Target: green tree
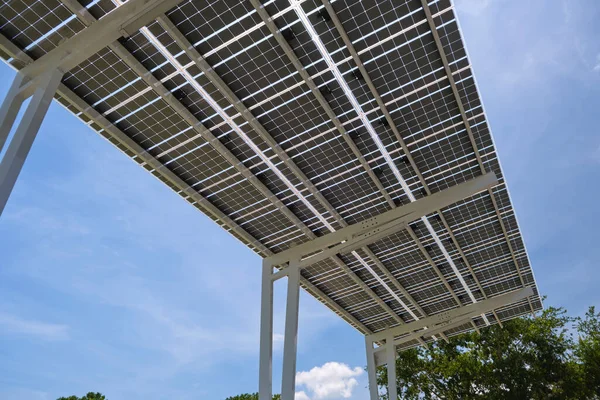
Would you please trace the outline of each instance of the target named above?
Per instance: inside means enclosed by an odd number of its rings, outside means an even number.
[[[61,397],[56,400],[106,400],[105,396],[100,393],[96,393],[90,392],[88,393],[82,397],[73,396],[65,397]]]
[[[236,395],[238,396],[229,397],[224,400],[258,400],[258,393],[250,393],[252,394],[245,393],[247,394]],[[275,394],[273,397],[273,400],[280,400],[281,398],[279,394]]]
[[[510,399],[520,400],[565,399],[600,399],[600,315],[592,306],[583,319],[569,317],[564,309],[549,307],[535,318],[527,317],[504,322],[504,329],[496,325],[481,330],[481,334],[473,332],[451,338],[449,343],[440,340],[427,347],[419,347],[400,352],[396,363],[399,398],[409,400],[426,399],[487,399],[491,400]],[[379,368],[377,374],[379,386],[385,387],[387,383],[387,373],[385,368]],[[385,393],[382,398],[387,399]]]
[[[595,394],[596,398],[600,398],[600,313],[596,313],[594,307],[590,307],[584,318],[580,318],[576,319],[576,327],[579,334],[577,344],[574,353],[581,371],[582,379],[582,384],[585,388],[586,392]]]

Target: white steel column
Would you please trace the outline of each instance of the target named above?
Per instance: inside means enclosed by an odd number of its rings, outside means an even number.
[[[24,99],[20,94],[22,85],[24,78],[23,74],[17,73],[0,109],[0,151],[1,151],[8,137]]]
[[[299,303],[299,285],[300,275],[299,260],[293,260],[289,265],[287,295],[284,345],[283,364],[282,390],[281,397],[282,400],[294,400],[295,393],[296,364]]]
[[[53,70],[42,75],[24,115],[14,135],[0,164],[0,217],[4,209],[14,185],[32,145],[56,91],[61,81],[63,74],[60,70]],[[6,122],[11,118],[14,112],[14,108],[8,105],[9,109],[5,116]],[[4,121],[1,121],[4,129]]]
[[[263,260],[262,273],[261,304],[260,344],[259,379],[259,400],[272,400],[272,374],[273,336],[273,268],[270,262]]]
[[[368,383],[369,390],[370,396],[370,400],[378,400],[379,396],[376,373],[376,367],[373,343],[369,338],[370,337],[365,336],[366,354],[367,361]]]
[[[397,388],[396,375],[396,347],[394,343],[394,336],[390,335],[386,340],[386,344],[385,344],[387,356],[387,364],[388,386],[388,400],[397,400],[398,396]]]

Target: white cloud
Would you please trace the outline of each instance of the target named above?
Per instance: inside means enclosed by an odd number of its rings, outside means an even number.
[[[295,400],[311,400],[307,394],[303,391],[300,391],[295,393]]]
[[[46,340],[64,340],[68,339],[68,328],[66,325],[54,324],[31,320],[24,319],[8,313],[0,312],[0,330],[8,333],[34,336]]]
[[[311,393],[313,400],[328,399],[351,398],[353,389],[358,385],[358,381],[354,378],[360,376],[363,372],[362,368],[356,367],[352,369],[346,364],[335,362],[329,362],[320,367],[315,367],[310,370],[297,373],[296,381],[298,385],[304,385]],[[306,395],[303,391],[296,394],[298,400],[299,393],[304,393],[305,397]],[[303,399],[308,399],[308,396]]]
[[[598,54],[596,58],[596,64],[593,68],[594,71],[599,72],[600,72],[600,54]]]

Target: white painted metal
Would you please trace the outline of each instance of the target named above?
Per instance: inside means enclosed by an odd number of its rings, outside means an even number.
[[[375,356],[374,352],[373,343],[369,338],[365,336],[366,357],[367,361],[368,384],[370,397],[370,400],[379,400],[379,395],[377,382],[376,375],[376,371]]]
[[[415,340],[422,339],[426,339],[442,332],[448,330],[458,327],[467,323],[472,320],[471,318],[475,316],[468,316],[470,317],[463,318],[451,323],[432,329],[423,330],[410,334],[399,339],[394,340],[394,346],[398,347],[403,344]],[[375,351],[374,354],[375,365],[376,367],[385,365],[387,362],[387,354],[383,351]]]
[[[397,358],[396,348],[393,335],[391,335],[386,339],[385,349],[387,357],[387,364],[388,386],[388,400],[396,400],[398,397],[397,385],[396,376],[396,356]]]
[[[16,181],[19,175],[43,120],[64,74],[60,70],[55,70],[48,72],[41,76],[40,81],[8,147],[6,152],[0,163],[0,216],[1,216]],[[7,120],[10,119],[15,111],[13,107],[9,105],[9,111],[6,116]],[[15,80],[20,80],[19,75]],[[13,100],[20,101],[15,98]]]
[[[18,72],[0,108],[0,151],[1,151],[9,135],[24,100],[23,96],[21,94],[20,90],[24,77],[24,76]]]
[[[296,371],[298,322],[299,308],[300,270],[297,259],[290,264],[295,268],[289,268],[288,279],[283,354],[283,370],[281,390],[282,400],[294,400]],[[271,400],[273,392],[272,383],[273,329],[273,269],[272,264],[264,258],[262,270],[261,311],[260,349],[259,374],[259,400]]]
[[[440,208],[445,207],[495,185],[498,182],[494,173],[489,173],[406,205],[388,211],[368,219],[294,247],[290,249],[276,254],[268,258],[273,265],[281,265],[291,260],[309,256],[300,263],[301,267],[311,264],[335,254],[348,252],[358,247],[364,246],[403,228],[409,223]]]
[[[300,270],[297,265],[298,261],[296,260],[291,262],[288,278],[285,329],[283,359],[283,365],[282,388],[281,396],[282,400],[294,400],[295,394],[296,363],[297,353],[298,313],[299,315],[299,292]]]
[[[263,259],[262,274],[261,301],[261,316],[259,368],[259,400],[272,400],[272,378],[273,328],[273,281],[271,277],[273,269],[272,265],[267,261]]]
[[[439,325],[448,324],[457,319],[461,319],[480,314],[516,302],[534,294],[532,287],[526,287],[498,296],[492,297],[486,300],[468,305],[463,307],[453,309],[407,324],[391,328],[368,336],[372,341],[377,342],[387,339],[390,335],[397,336],[416,331],[427,327],[434,328]]]
[[[21,70],[24,76],[32,79],[38,77],[46,71],[59,69],[65,72],[70,70],[122,36],[128,36],[144,25],[152,21],[159,15],[183,0],[130,0],[122,6],[117,8],[102,18],[101,23],[95,23],[78,33]]]
[[[425,318],[425,319],[373,334],[365,337],[366,343],[372,343],[375,341],[381,341],[384,337],[386,341],[386,346],[373,350],[373,355],[374,369],[389,362],[387,347],[391,336],[394,348],[410,341],[431,337],[442,332],[455,328],[470,322],[472,318],[483,313],[514,303],[527,297],[533,295],[533,288],[527,287],[502,295],[490,298],[486,300]],[[409,334],[394,340],[393,338],[407,333]],[[368,363],[367,367],[371,368]]]

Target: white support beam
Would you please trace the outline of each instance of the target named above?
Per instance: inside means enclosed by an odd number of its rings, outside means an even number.
[[[399,339],[393,341],[394,346],[397,347],[405,343],[420,339],[423,340],[433,336],[437,334],[441,334],[443,331],[453,329],[462,325],[468,324],[472,320],[472,316],[462,318],[457,321],[429,330],[424,330],[410,334]],[[374,358],[375,368],[385,365],[387,362],[387,354],[379,349],[375,351],[373,356]]]
[[[299,292],[300,270],[297,266],[298,261],[293,261],[288,276],[286,311],[283,358],[283,367],[281,400],[294,400],[295,394],[296,363],[297,357],[297,343],[298,325],[299,303]]]
[[[62,72],[58,70],[51,70],[40,77],[40,83],[35,91],[31,100],[0,163],[0,217],[3,211],[37,134],[63,76]],[[0,124],[9,131],[16,116],[14,107],[8,106],[10,110],[4,115],[4,119]],[[22,81],[21,75],[15,78],[15,82]],[[17,97],[11,99],[21,105]],[[12,122],[9,127],[8,122]]]
[[[377,382],[376,369],[375,357],[373,345],[374,343],[367,337],[365,337],[366,354],[367,362],[368,384],[369,392],[370,396],[370,400],[379,400],[379,394]]]
[[[465,313],[452,313],[453,316],[448,317],[448,312],[435,315],[429,318],[424,319],[423,321],[431,321],[437,317],[441,322],[430,325],[426,329],[418,324],[414,323],[409,324],[399,327],[411,330],[393,329],[388,330],[375,334],[381,336],[386,335],[388,341],[391,334],[391,338],[398,336],[398,332],[409,333],[409,334],[393,340],[394,347],[416,340],[422,340],[443,332],[472,322],[472,318],[485,312],[514,303],[533,294],[533,288],[527,287],[499,296],[495,297],[457,309],[450,311],[469,310]],[[388,362],[387,357],[387,352],[380,347],[373,352],[375,367],[384,365]],[[376,340],[374,335],[366,336],[366,340]]]
[[[24,99],[20,90],[24,77],[24,76],[18,72],[0,108],[0,150],[1,152],[13,126]]]
[[[78,33],[21,70],[28,79],[35,79],[46,71],[55,70],[68,71],[87,59],[122,36],[128,36],[134,33],[143,26],[151,22],[160,15],[183,0],[129,0],[128,2],[112,11],[103,17],[101,21],[93,24]]]
[[[300,263],[301,267],[312,264],[322,259],[339,253],[348,252],[356,248],[367,245],[372,242],[400,230],[412,222],[436,210],[450,205],[495,185],[497,181],[494,173],[489,173],[406,205],[388,211],[376,216],[294,247],[290,249],[276,254],[268,258],[273,265],[281,265],[291,260],[309,256]]]
[[[261,303],[260,339],[259,372],[259,400],[272,400],[272,368],[273,342],[273,282],[272,278],[273,266],[268,262],[263,259],[262,272]]]
[[[426,327],[433,329],[449,324],[458,319],[463,319],[475,316],[514,303],[527,297],[533,295],[533,289],[530,287],[526,287],[514,291],[490,298],[486,300],[468,305],[463,307],[453,309],[413,322],[381,331],[367,336],[371,341],[378,342],[386,339],[392,334],[394,337],[420,330]]]
[[[476,303],[444,312],[407,324],[365,336],[367,360],[367,368],[371,400],[378,399],[376,380],[376,368],[387,364],[388,372],[388,393],[392,393],[392,397],[397,394],[395,362],[390,359],[397,356],[396,347],[414,340],[421,340],[468,323],[476,316],[507,305],[515,303],[533,294],[533,288],[527,287]],[[373,343],[381,341],[385,340],[385,344],[375,349],[373,347]],[[374,381],[375,390],[371,387]],[[405,335],[397,339],[394,338],[401,335]],[[393,371],[389,366],[394,366]]]
[[[386,341],[384,348],[386,353],[387,372],[388,382],[388,400],[396,400],[398,397],[397,385],[396,362],[397,355],[396,351],[396,347],[394,343],[394,339],[391,334]]]

